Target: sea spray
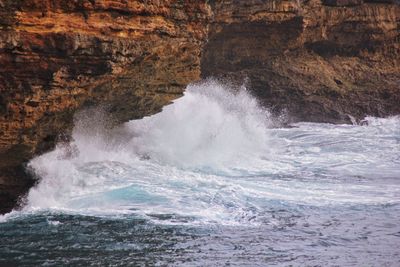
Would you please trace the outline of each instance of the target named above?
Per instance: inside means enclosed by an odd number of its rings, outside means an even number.
[[[260,107],[256,99],[246,92],[245,87],[235,91],[213,80],[188,86],[184,96],[165,108],[161,113],[138,120],[131,121],[111,130],[109,120],[103,112],[87,112],[77,118],[71,142],[59,144],[55,150],[32,160],[29,165],[41,179],[38,185],[29,192],[26,210],[45,209],[67,210],[87,214],[106,214],[133,213],[150,219],[152,214],[175,214],[197,218],[201,221],[234,224],[249,220],[256,224],[265,220],[262,210],[270,203],[294,203],[308,205],[335,205],[339,203],[359,204],[366,203],[398,203],[398,179],[400,173],[398,151],[399,118],[380,119],[368,118],[369,126],[298,123],[289,128],[279,128],[267,110]]]
[[[102,110],[89,110],[78,115],[76,120],[71,142],[59,144],[55,150],[32,160],[29,165],[41,179],[40,183],[29,192],[27,208],[80,208],[76,200],[83,196],[92,195],[142,182],[151,183],[160,176],[170,178],[170,183],[175,181],[169,176],[171,171],[183,181],[187,175],[190,179],[206,179],[208,183],[213,183],[214,178],[206,175],[240,175],[251,170],[252,164],[257,169],[258,161],[270,155],[270,148],[268,130],[273,124],[272,118],[267,110],[260,107],[256,99],[249,94],[244,87],[235,90],[211,80],[188,87],[184,96],[165,108],[161,113],[139,120],[131,121],[110,131],[110,121]],[[97,197],[96,202],[106,206],[112,202],[107,199],[103,201],[104,196]],[[134,189],[131,194],[139,193]],[[168,186],[160,184],[163,188]],[[156,173],[151,173],[154,168]]]
[[[130,131],[138,134],[138,138],[133,138],[131,144],[135,151],[147,156],[161,164],[166,164],[188,168],[203,169],[207,168],[217,170],[237,166],[240,162],[254,160],[268,153],[268,129],[272,124],[272,120],[268,111],[260,107],[256,99],[249,94],[244,87],[234,92],[225,86],[214,81],[209,81],[202,83],[188,86],[185,96],[175,101],[173,105],[166,106],[162,113],[126,124]]]

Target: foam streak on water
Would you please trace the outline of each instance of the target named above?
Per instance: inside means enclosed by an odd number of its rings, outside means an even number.
[[[14,242],[18,247],[35,237],[25,234],[26,228],[44,227],[55,230],[67,240],[75,221],[84,221],[72,231],[82,238],[94,227],[103,232],[93,237],[97,245],[90,243],[87,251],[113,251],[117,258],[108,256],[109,263],[121,263],[134,257],[137,262],[154,264],[189,265],[216,265],[228,263],[248,266],[271,264],[366,266],[396,266],[400,261],[399,252],[395,249],[400,242],[400,116],[383,119],[366,118],[368,125],[339,125],[308,123],[297,123],[285,129],[243,89],[233,91],[213,81],[189,86],[184,96],[165,108],[161,113],[136,121],[130,121],[117,129],[109,130],[101,112],[96,115],[81,115],[77,119],[71,143],[58,145],[55,150],[32,160],[29,165],[41,179],[38,185],[30,191],[25,208],[6,217],[0,227],[0,232],[17,222],[22,228],[13,229]],[[100,260],[80,255],[74,261],[61,253],[58,259],[47,263],[58,264],[67,261],[78,263]],[[28,262],[44,263],[41,257],[9,252],[3,254],[6,259],[13,259],[13,255],[18,255]],[[163,244],[174,248],[170,250],[153,244],[154,238]],[[82,248],[85,242],[76,240],[76,246]],[[13,245],[2,245],[8,251],[13,251]],[[120,234],[131,237],[118,242]],[[44,255],[52,257],[54,252],[48,250]]]

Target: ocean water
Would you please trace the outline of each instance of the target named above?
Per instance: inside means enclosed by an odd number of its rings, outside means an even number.
[[[77,115],[72,142],[59,144],[55,150],[31,160],[29,167],[41,180],[30,191],[24,208],[0,217],[0,266],[273,266],[400,266],[400,117],[380,118],[367,117],[362,125],[340,125],[309,123],[297,123],[284,128],[281,123],[286,118],[276,118],[259,106],[256,99],[246,92],[245,88],[233,91],[213,80],[188,86],[185,96],[165,107],[161,113],[139,120],[129,122],[116,129],[107,127],[110,120],[102,110],[87,111]]]

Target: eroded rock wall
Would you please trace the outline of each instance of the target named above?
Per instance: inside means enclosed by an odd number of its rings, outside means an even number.
[[[350,121],[351,116],[359,120],[367,115],[384,116],[400,113],[400,7],[398,2],[374,0],[364,1],[343,0],[339,1],[329,1],[311,0],[307,1],[289,0],[221,0],[212,2],[214,19],[210,27],[209,39],[202,61],[202,73],[203,77],[216,76],[247,83],[249,88],[260,98],[263,103],[279,114],[285,109],[291,120],[299,120],[342,123]]]
[[[51,149],[60,136],[68,136],[72,126],[73,113],[84,106],[103,104],[112,113],[115,120],[119,122],[142,117],[160,111],[162,107],[181,95],[187,84],[200,78],[200,56],[202,45],[206,39],[210,10],[205,0],[151,0],[129,1],[95,0],[0,0],[0,213],[8,211],[15,205],[18,198],[32,185],[33,181],[24,171],[23,164],[35,155]]]
[[[34,182],[25,172],[23,164],[36,155],[51,149],[59,138],[68,137],[72,127],[73,114],[83,107],[102,104],[111,113],[117,122],[138,118],[160,111],[163,105],[180,96],[187,83],[197,80],[201,76],[215,76],[246,83],[262,102],[277,113],[286,111],[292,120],[339,122],[349,122],[351,116],[359,119],[366,115],[383,116],[400,113],[400,9],[398,1],[386,0],[165,0],[0,0],[0,213],[9,211]]]

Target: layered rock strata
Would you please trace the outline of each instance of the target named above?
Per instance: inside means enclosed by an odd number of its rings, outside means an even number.
[[[18,200],[34,182],[24,170],[24,163],[34,156],[52,148],[60,137],[68,137],[72,124],[74,112],[83,107],[101,104],[109,111],[118,123],[158,112],[165,105],[182,94],[183,90],[188,83],[200,78],[200,55],[202,46],[207,36],[207,27],[210,14],[209,6],[204,1],[194,0],[177,1],[171,0],[114,1],[110,0],[30,0],[24,1],[0,0],[0,213],[8,211],[16,204]]]
[[[384,116],[400,113],[400,6],[391,1],[370,0],[366,1],[350,0],[330,1],[310,0],[306,1],[288,0],[263,1],[259,0],[221,0],[212,2],[214,18],[210,28],[209,39],[202,61],[202,73],[204,77],[215,76],[246,83],[251,90],[260,98],[263,103],[277,113],[285,112],[290,119],[296,121],[300,120],[338,123],[349,122],[354,117],[357,121],[367,115]]]

